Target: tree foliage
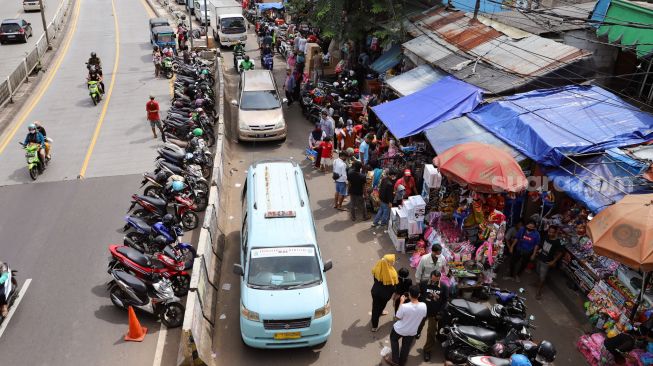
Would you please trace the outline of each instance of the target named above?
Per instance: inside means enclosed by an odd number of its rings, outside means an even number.
[[[298,15],[304,20],[321,29],[322,35],[329,38],[346,39],[361,41],[367,34],[374,33],[385,37],[400,36],[394,32],[390,32],[381,30],[380,24],[390,24],[392,29],[399,29],[403,14],[403,0],[289,0],[289,7],[291,12]]]

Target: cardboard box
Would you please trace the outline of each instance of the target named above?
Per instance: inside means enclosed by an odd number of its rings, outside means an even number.
[[[405,253],[405,243],[406,239],[397,237],[394,232],[393,230],[389,230],[388,233],[391,240],[397,252]]]
[[[395,232],[399,232],[399,231],[408,229],[408,221],[409,217],[407,213],[403,208],[399,207],[400,208],[391,208],[391,216],[392,224],[391,226]]]
[[[408,198],[409,203],[411,208],[409,219],[418,220],[423,222],[426,211],[426,203],[421,195],[416,195]]]
[[[424,168],[424,172],[423,176],[424,182],[430,188],[438,188],[441,186],[442,178],[441,174],[435,166],[431,164],[425,164]]]

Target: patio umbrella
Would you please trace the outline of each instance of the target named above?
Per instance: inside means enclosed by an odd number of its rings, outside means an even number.
[[[433,164],[437,166],[446,177],[462,185],[466,185],[473,190],[486,193],[509,192],[517,192],[525,190],[528,184],[525,176],[516,160],[508,153],[492,145],[474,142],[470,142],[457,145],[445,151],[433,159]]]
[[[621,200],[598,213],[588,224],[588,232],[593,242],[595,253],[615,260],[634,269],[644,272],[644,278],[638,300],[632,313],[631,318],[635,316],[643,295],[643,291],[650,280],[650,273],[653,269],[653,194],[631,194],[625,196]]]

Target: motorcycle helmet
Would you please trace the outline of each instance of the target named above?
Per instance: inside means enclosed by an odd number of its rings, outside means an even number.
[[[28,125],[28,129],[31,133],[32,132],[36,131],[36,126],[35,124],[32,124]]]
[[[351,82],[351,86],[356,86],[358,85],[358,81],[356,80],[352,80]]]
[[[174,223],[174,218],[171,214],[167,214],[163,216],[162,221],[164,225],[168,226]]]
[[[529,360],[526,356],[520,354],[516,354],[511,356],[510,361],[511,361],[510,365],[513,366],[532,366],[531,362]]]
[[[337,87],[335,88],[339,87],[339,83],[337,81],[333,83],[333,87]]]
[[[192,157],[194,157],[192,153],[186,153],[184,157],[185,159],[186,160],[190,160],[194,158]]]
[[[355,76],[355,72],[354,70],[350,70],[349,73],[350,76],[353,77]]]
[[[201,108],[199,107],[195,109],[195,112],[200,113],[204,113],[204,110]]]
[[[203,74],[201,75],[208,75],[209,73],[207,69],[203,69],[201,73]]]
[[[202,129],[198,128],[194,128],[196,129],[193,129],[192,133],[195,137],[199,137],[202,136],[203,133]]]
[[[537,357],[536,355],[536,360],[541,363],[552,363],[555,359],[557,352],[553,344],[549,341],[543,340],[540,344],[538,350]]]
[[[178,181],[173,181],[171,186],[172,186],[173,191],[174,191],[178,192],[183,190],[184,189],[184,185],[182,182]]]
[[[506,352],[505,347],[506,346],[502,343],[495,343],[491,348],[490,353],[492,356],[497,357],[503,357],[504,353]]]
[[[95,58],[96,56],[96,52],[91,52],[90,54],[91,58]]]

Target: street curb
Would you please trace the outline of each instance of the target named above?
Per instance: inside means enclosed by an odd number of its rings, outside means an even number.
[[[156,17],[162,17],[160,13],[156,7],[154,5],[151,0],[146,0],[146,1],[148,5],[152,10],[155,13]]]

